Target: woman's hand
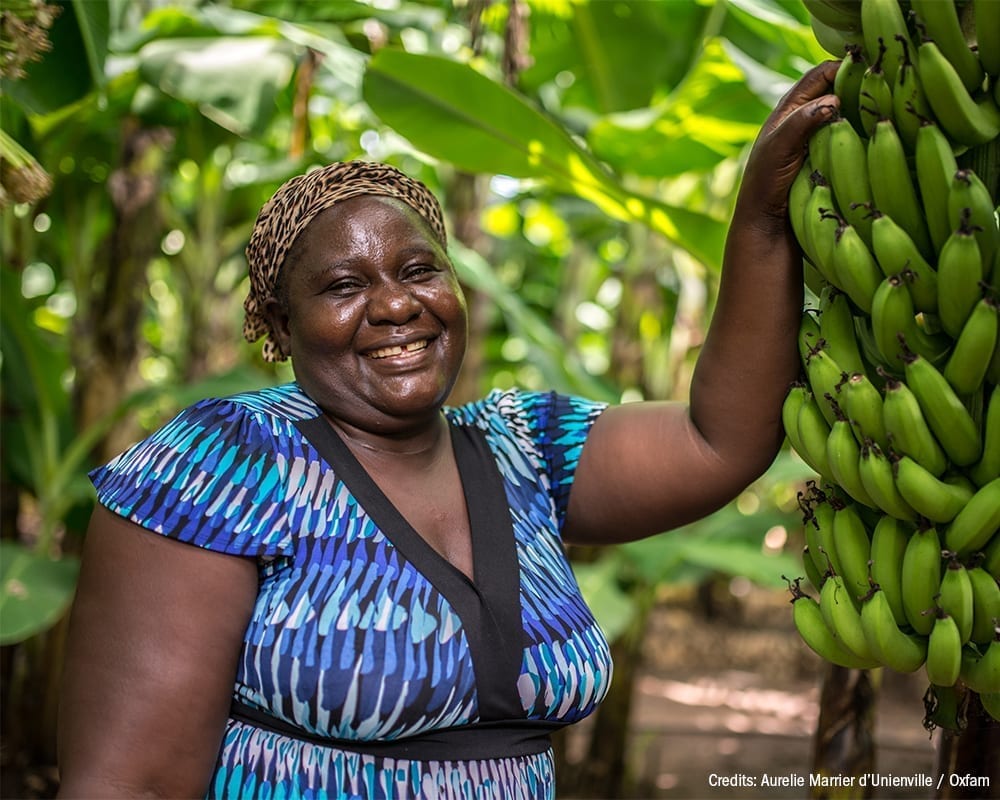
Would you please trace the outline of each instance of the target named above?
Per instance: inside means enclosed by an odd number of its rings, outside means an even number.
[[[835,118],[839,110],[839,100],[833,93],[833,83],[839,62],[826,61],[811,69],[783,96],[764,124],[753,146],[747,162],[737,202],[736,214],[748,222],[756,218],[760,227],[779,232],[787,230],[788,194],[792,183],[804,160],[809,139],[818,128]]]

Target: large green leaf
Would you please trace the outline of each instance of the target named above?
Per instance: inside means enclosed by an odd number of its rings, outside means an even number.
[[[288,84],[295,68],[291,45],[277,38],[264,36],[230,37],[226,36],[166,39],[153,41],[142,48],[139,54],[139,72],[145,80],[166,94],[193,104],[206,116],[222,127],[238,135],[246,136],[261,132],[277,111],[275,98]]]
[[[75,558],[67,557],[57,560],[35,553],[16,542],[0,540],[0,646],[22,641],[51,627],[64,613],[72,600],[80,564]]]
[[[549,4],[533,5],[531,21],[531,65],[519,77],[519,86],[529,92],[537,92],[543,84],[555,81],[562,85],[572,82],[562,93],[561,105],[565,108],[584,108],[606,113],[646,107],[659,93],[677,84],[701,48],[702,30],[711,6],[697,2],[675,3],[628,0],[614,3],[590,0],[566,4],[561,10]]]
[[[588,133],[588,142],[596,155],[619,169],[650,177],[668,177],[688,172],[709,171],[725,159],[738,156],[744,147],[754,139],[770,109],[747,86],[745,73],[730,58],[720,41],[714,40],[706,44],[699,60],[675,91],[655,107],[606,117],[593,125]]]
[[[365,99],[382,120],[426,153],[471,172],[500,174],[546,181],[560,191],[575,194],[591,202],[616,219],[642,222],[693,254],[698,260],[715,269],[720,265],[725,227],[721,221],[681,207],[669,206],[653,198],[630,192],[588,152],[574,141],[565,130],[517,94],[466,65],[440,57],[410,54],[386,48],[374,57],[366,70],[363,89]]]

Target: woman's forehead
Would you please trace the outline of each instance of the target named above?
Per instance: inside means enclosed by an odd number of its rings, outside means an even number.
[[[437,238],[425,219],[406,203],[396,198],[374,195],[362,195],[342,201],[322,211],[313,218],[303,231],[301,244],[306,246],[328,242],[331,237],[361,240],[392,235],[397,237],[404,236],[408,239],[423,239],[430,248],[436,249]]]

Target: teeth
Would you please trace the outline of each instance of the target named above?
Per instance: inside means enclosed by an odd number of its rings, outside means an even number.
[[[369,358],[378,359],[419,351],[428,347],[428,340],[421,340],[402,346],[394,346],[381,348],[369,354]]]

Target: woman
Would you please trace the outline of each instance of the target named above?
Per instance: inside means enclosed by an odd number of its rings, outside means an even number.
[[[293,359],[295,383],[194,406],[93,475],[99,501],[88,533],[69,646],[60,735],[62,797],[552,797],[555,793],[548,733],[589,714],[607,691],[611,669],[608,648],[575,584],[561,545],[612,543],[653,535],[701,517],[726,503],[769,466],[783,440],[779,408],[798,367],[795,340],[802,300],[801,257],[787,223],[786,196],[810,133],[835,114],[832,62],[808,73],[778,105],[751,152],[732,223],[718,305],[693,381],[690,406],[653,402],[612,407],[551,393],[499,392],[461,408],[445,407],[466,347],[466,308],[450,262],[440,208],[424,186],[385,166],[351,161],[301,176],[284,185],[261,211],[247,248],[251,279],[245,335],[266,338],[265,357]]]

